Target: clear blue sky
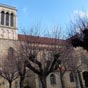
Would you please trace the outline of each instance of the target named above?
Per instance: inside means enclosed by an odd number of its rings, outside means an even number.
[[[43,31],[44,30],[46,29],[51,30],[51,27],[54,25],[59,25],[63,28],[62,29],[66,31],[66,25],[68,25],[69,21],[73,15],[74,14],[80,14],[82,16],[86,15],[88,10],[88,0],[1,0],[0,3],[6,4],[8,5],[15,6],[17,8],[18,12],[18,27],[19,29],[24,28],[28,29],[27,30],[31,28],[33,26],[39,24],[37,25],[42,25],[43,29],[44,27]],[[86,11],[86,14],[83,12]]]

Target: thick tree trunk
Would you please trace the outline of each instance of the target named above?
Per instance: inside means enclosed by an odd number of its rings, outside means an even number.
[[[83,85],[80,73],[81,72],[77,71],[78,73],[79,80],[80,84],[80,87],[83,88]]]
[[[60,70],[60,76],[61,84],[62,88],[66,88],[65,87],[63,76],[64,75]]]
[[[75,75],[76,87],[76,88],[80,88],[79,87],[78,75],[76,71],[74,74]]]
[[[42,86],[42,88],[47,88],[46,80],[46,76],[39,76]]]
[[[9,88],[12,88],[12,83],[13,82],[9,81]]]
[[[23,88],[24,80],[24,78],[22,77],[20,77],[20,88]]]

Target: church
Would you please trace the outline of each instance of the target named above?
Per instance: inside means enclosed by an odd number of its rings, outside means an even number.
[[[16,7],[6,5],[2,4],[0,4],[0,56],[2,60],[4,56],[7,55],[8,50],[11,46],[12,48],[16,47],[16,44],[15,43],[19,41],[24,41],[24,39],[25,35],[18,34],[18,30],[17,19],[18,18],[17,15],[17,11]],[[61,88],[60,74],[59,71],[55,71],[57,72],[54,72],[50,74],[49,75],[47,78],[47,88]],[[42,88],[38,76],[31,71],[30,71],[28,75],[29,75],[25,80],[24,85],[26,84],[30,86],[30,88]],[[66,72],[64,76],[65,88],[76,88],[76,84],[75,80],[72,75],[70,71],[69,71],[67,72]],[[43,47],[46,48],[48,44],[52,43],[53,40],[49,40],[49,38],[38,37],[40,38],[33,36],[26,36],[33,39],[34,40],[31,40],[31,43],[34,43],[34,41],[37,45],[39,41],[40,44],[42,48]],[[83,73],[86,72],[87,76],[88,74],[88,65],[87,67],[84,63],[81,69],[80,67],[80,76],[82,80],[82,82],[83,88],[86,88],[86,83],[87,83],[86,81]],[[8,85],[8,83],[4,78],[0,77],[0,88],[9,88]],[[19,80],[15,80],[13,83],[13,84],[12,88],[19,88]],[[78,83],[78,88],[82,88],[80,86],[80,81],[78,76],[77,75]],[[76,52],[80,52],[83,50],[79,48],[76,48],[75,50]],[[67,45],[67,43],[66,39],[65,41],[61,40],[61,41],[66,43]],[[1,60],[0,62],[1,64]],[[47,41],[48,40],[50,41]],[[88,77],[87,78],[88,80]]]

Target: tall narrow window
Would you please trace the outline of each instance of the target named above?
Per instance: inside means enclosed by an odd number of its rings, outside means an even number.
[[[4,25],[4,18],[5,14],[3,10],[1,13],[1,25]]]
[[[74,82],[74,75],[72,71],[70,74],[70,81],[73,82]]]
[[[14,16],[12,12],[11,15],[10,22],[11,26],[14,26]]]
[[[51,74],[50,77],[50,81],[51,85],[57,84],[56,83],[56,78],[54,74]]]
[[[14,56],[14,50],[11,46],[8,50],[8,56],[11,58],[15,57]]]
[[[9,26],[9,13],[7,11],[6,16],[6,26]]]

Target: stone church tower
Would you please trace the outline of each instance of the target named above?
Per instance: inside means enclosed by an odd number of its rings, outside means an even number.
[[[17,26],[17,11],[15,7],[10,6],[2,4],[0,4],[0,38],[3,39],[8,39],[17,40],[18,39]]]

